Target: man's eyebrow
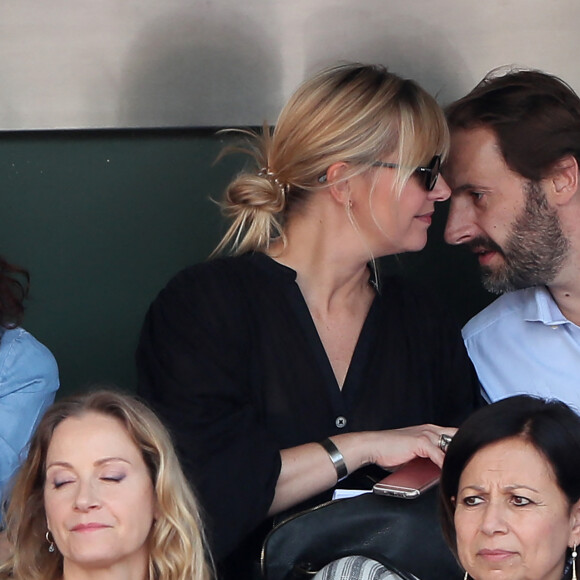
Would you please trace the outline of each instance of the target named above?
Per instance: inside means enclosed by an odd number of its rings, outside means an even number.
[[[489,188],[471,183],[467,182],[469,183],[462,184],[458,186],[453,188],[452,191],[453,194],[460,193],[471,190],[478,190],[489,191]]]

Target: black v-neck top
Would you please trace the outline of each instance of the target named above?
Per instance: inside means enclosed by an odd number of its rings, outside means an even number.
[[[151,403],[172,431],[184,468],[200,498],[205,513],[215,557],[218,561],[238,546],[247,535],[266,519],[281,466],[279,450],[351,431],[391,429],[429,422],[447,426],[456,426],[481,403],[477,379],[464,348],[459,329],[425,291],[402,278],[383,278],[360,334],[342,391],[338,386],[329,361],[296,280],[296,273],[259,252],[236,257],[216,259],[181,271],[152,303],[144,324],[137,354],[139,394]]]

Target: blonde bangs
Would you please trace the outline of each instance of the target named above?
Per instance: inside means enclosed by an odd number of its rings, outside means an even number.
[[[399,167],[395,183],[396,190],[399,195],[407,182],[417,167],[427,165],[435,155],[440,155],[444,162],[449,152],[450,141],[449,130],[442,110],[433,97],[421,89],[415,95],[415,103],[401,102],[399,117],[399,141],[397,150]]]

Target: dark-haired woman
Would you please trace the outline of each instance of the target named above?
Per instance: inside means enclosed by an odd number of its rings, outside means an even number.
[[[465,577],[475,580],[558,580],[564,578],[576,578],[577,554],[580,541],[580,417],[562,402],[545,400],[523,395],[502,400],[476,412],[462,425],[450,445],[443,466],[440,491],[443,519],[443,530],[449,545],[465,570]]]

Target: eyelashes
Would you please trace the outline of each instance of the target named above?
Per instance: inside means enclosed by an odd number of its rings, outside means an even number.
[[[483,498],[476,496],[468,496],[464,498],[463,497],[462,502],[463,504],[469,507],[473,506],[478,505],[483,502]]]
[[[120,483],[126,478],[126,474],[122,473],[122,474],[107,475],[103,475],[98,478],[101,481],[108,483]],[[54,489],[60,489],[65,486],[69,484],[73,483],[77,480],[70,478],[72,479],[53,479],[52,485]]]
[[[516,507],[523,507],[536,503],[529,498],[522,496],[518,495],[514,495],[510,497],[509,502]],[[481,504],[486,500],[480,496],[465,496],[461,501],[465,506],[470,507],[474,507]]]
[[[125,474],[118,474],[120,475],[116,475],[102,476],[100,479],[104,481],[114,482],[118,483],[124,480],[126,476]]]
[[[53,487],[56,489],[58,489],[64,486],[69,483],[72,483],[73,480],[69,480],[57,481],[55,480],[53,483]]]

